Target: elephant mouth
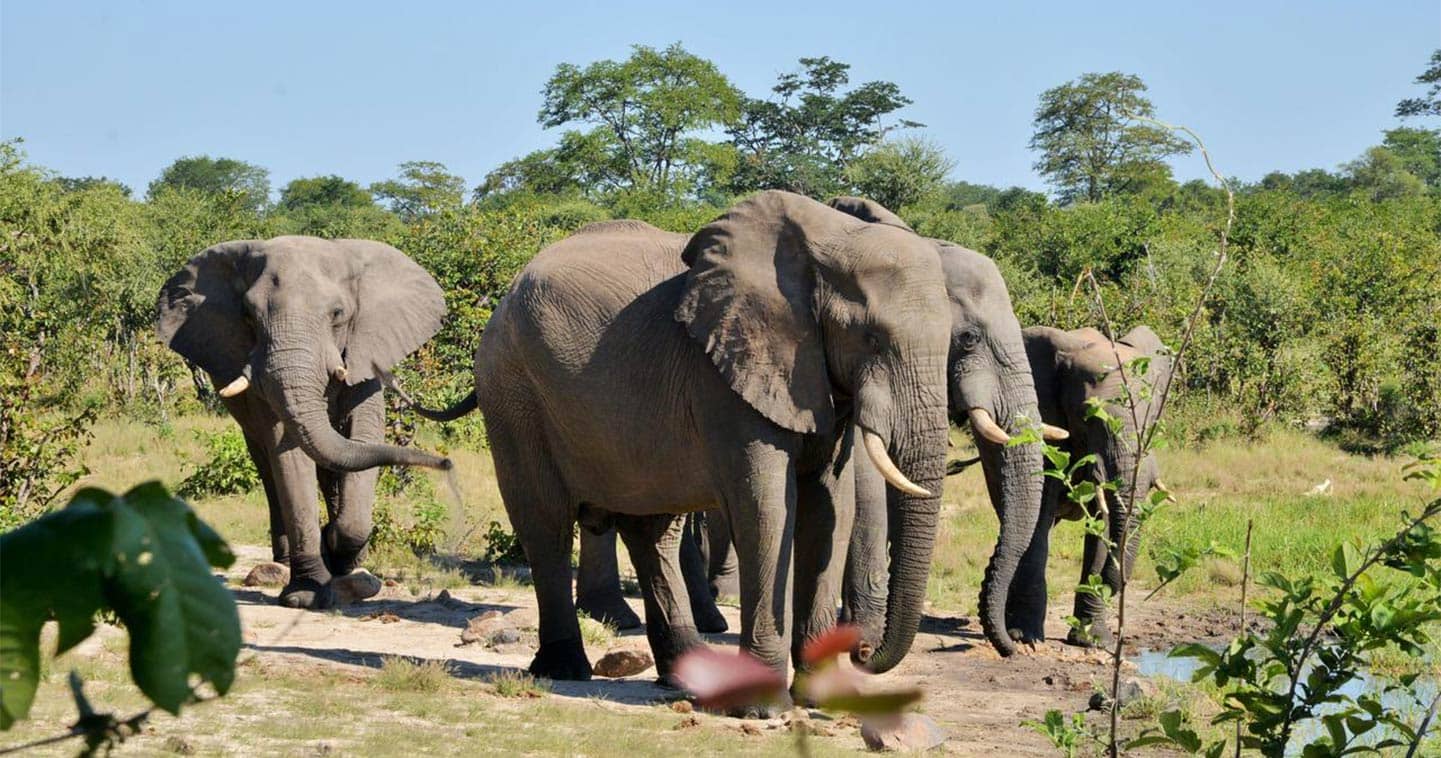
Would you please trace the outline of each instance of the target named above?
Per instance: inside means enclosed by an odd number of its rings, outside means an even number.
[[[926,498],[932,497],[932,493],[924,488],[917,485],[904,475],[892,460],[887,450],[887,444],[880,435],[866,427],[861,427],[862,445],[872,463],[888,484],[908,496]]]

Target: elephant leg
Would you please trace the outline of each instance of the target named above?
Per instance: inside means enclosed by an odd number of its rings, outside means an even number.
[[[699,631],[709,634],[726,632],[729,626],[716,604],[708,585],[706,561],[702,554],[701,545],[704,527],[704,516],[700,511],[686,516],[679,546],[679,558],[693,617]]]
[[[289,435],[285,434],[275,449],[272,465],[288,537],[291,575],[289,583],[281,590],[280,601],[282,605],[298,608],[324,609],[334,604],[334,598],[329,588],[331,576],[322,558],[317,496],[317,475],[315,463]]]
[[[651,647],[660,681],[668,685],[675,661],[688,649],[703,644],[690,611],[690,605],[679,557],[685,522],[684,515],[666,515],[653,516],[617,516],[617,528],[628,549],[637,572],[645,603],[647,637]]]
[[[794,600],[797,628],[791,639],[793,662],[799,671],[803,667],[801,653],[806,643],[835,626],[855,510],[855,481],[850,448],[852,435],[848,426],[841,439],[836,442],[836,454],[844,463],[827,463],[819,473],[799,479],[795,526]]]
[[[1042,643],[1045,638],[1045,621],[1048,599],[1046,568],[1049,555],[1049,539],[1055,522],[1063,487],[1057,479],[1047,477],[1043,485],[1042,506],[1033,537],[1018,566],[1008,593],[1006,608],[1006,624],[1008,633],[1012,639],[1030,644]]]
[[[883,634],[888,593],[888,522],[887,485],[867,455],[852,455],[852,465],[854,472],[854,520],[847,549],[845,571],[842,589],[842,620],[861,628],[861,640],[857,652],[859,662],[867,662],[870,654],[880,642]]]
[[[641,621],[626,601],[621,589],[616,543],[616,532],[613,528],[597,534],[585,528],[580,528],[580,553],[576,587],[576,608],[592,618],[615,626],[619,629],[633,629],[641,626]]]
[[[1108,516],[1108,537],[1116,547],[1110,547],[1098,536],[1087,533],[1084,545],[1082,568],[1082,582],[1099,575],[1114,597],[1119,592],[1121,581],[1117,554],[1122,536],[1124,515],[1118,498],[1111,494],[1107,495],[1111,507]],[[1072,629],[1067,638],[1068,643],[1088,647],[1094,646],[1107,647],[1113,645],[1113,637],[1109,629],[1107,604],[1103,599],[1087,592],[1079,592],[1075,594],[1073,614],[1083,629],[1089,629],[1089,634]],[[1127,539],[1127,568],[1128,576],[1139,546],[1139,540]]]
[[[535,430],[523,437],[515,435],[509,425],[499,418],[486,418],[487,429],[499,487],[508,516],[528,560],[538,604],[540,645],[528,669],[533,676],[561,680],[589,680],[593,672],[585,652],[572,594],[571,556],[576,510],[541,437]]]
[[[727,596],[733,598],[739,598],[739,574],[737,558],[733,546],[731,526],[724,509],[714,509],[707,512],[704,532],[708,548],[707,562],[710,590],[712,597]]]
[[[269,530],[272,548],[272,560],[277,563],[288,565],[290,558],[288,535],[270,461],[270,455],[263,444],[254,439],[247,431],[244,436],[248,452],[260,476],[269,511]]]
[[[322,491],[326,493],[329,519],[322,533],[322,554],[331,573],[336,576],[347,574],[356,569],[364,558],[373,525],[373,515],[376,487],[380,471],[378,467],[355,472],[342,473],[323,471],[329,477],[322,477]],[[383,398],[378,381],[373,380],[354,387],[344,396],[338,409],[337,429],[350,439],[362,442],[383,442],[385,431]]]

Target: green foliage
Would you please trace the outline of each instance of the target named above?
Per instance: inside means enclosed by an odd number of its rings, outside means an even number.
[[[259,474],[251,458],[242,432],[234,426],[229,426],[222,431],[215,433],[196,432],[197,437],[203,441],[207,458],[177,487],[177,495],[187,498],[248,493],[262,485]]]
[[[486,563],[494,565],[527,565],[527,560],[519,540],[516,535],[508,530],[499,521],[490,521],[485,533],[486,547],[481,559]]]
[[[188,189],[211,195],[230,196],[251,211],[259,211],[269,202],[269,171],[258,166],[230,158],[216,158],[200,155],[182,157],[163,170],[159,178],[152,182],[147,189],[147,198],[153,198],[166,189]]]
[[[1428,68],[1414,80],[1416,84],[1431,85],[1424,97],[1404,99],[1397,104],[1395,114],[1398,118],[1436,116],[1441,116],[1441,49],[1436,49],[1431,55]]]
[[[1046,737],[1059,752],[1067,758],[1074,758],[1084,752],[1091,744],[1099,741],[1085,722],[1084,713],[1074,713],[1069,722],[1060,710],[1049,710],[1041,721],[1031,720],[1023,721],[1022,725],[1035,731]]]
[[[210,567],[228,567],[235,559],[226,543],[183,502],[173,498],[157,483],[148,483],[119,496],[97,489],[81,489],[67,507],[0,536],[0,679],[6,683],[0,693],[0,728],[6,729],[28,714],[40,673],[40,630],[53,617],[59,624],[57,655],[70,649],[93,633],[96,612],[112,610],[129,632],[131,673],[139,689],[159,707],[173,714],[196,697],[191,680],[206,682],[222,695],[229,689],[241,640],[238,615],[231,594],[210,574]]]
[[[460,177],[449,173],[444,164],[432,161],[408,161],[399,165],[400,177],[371,184],[370,191],[377,199],[387,203],[391,210],[407,223],[412,223],[422,218],[449,210],[454,210],[462,206],[464,191],[464,180]]]
[[[1115,72],[1100,74],[1088,73],[1075,80],[1043,92],[1033,120],[1035,129],[1029,146],[1041,155],[1033,167],[1052,185],[1062,205],[1084,200],[1095,203],[1115,193],[1140,193],[1150,187],[1169,184],[1171,171],[1163,159],[1190,152],[1190,144],[1160,127],[1137,122],[1136,117],[1153,117],[1153,106],[1144,94],[1148,87],[1136,76]]]
[[[281,210],[292,211],[315,206],[336,206],[348,208],[358,208],[373,205],[372,194],[355,183],[335,175],[294,179],[282,189],[278,206]]]
[[[845,167],[844,175],[847,181],[859,195],[870,198],[889,208],[898,208],[913,204],[940,191],[954,164],[936,143],[920,138],[906,138],[882,143],[862,154]]]

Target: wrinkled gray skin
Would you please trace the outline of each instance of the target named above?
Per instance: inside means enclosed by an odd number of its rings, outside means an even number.
[[[1147,326],[1138,326],[1114,343],[1093,328],[1062,331],[1045,326],[1024,329],[1027,352],[1035,379],[1042,420],[1070,431],[1069,439],[1055,443],[1076,460],[1091,453],[1098,457],[1095,465],[1082,470],[1076,480],[1117,481],[1116,493],[1106,493],[1108,539],[1119,546],[1133,499],[1144,501],[1157,486],[1158,470],[1154,455],[1147,455],[1137,467],[1137,432],[1147,433],[1159,418],[1159,402],[1172,378],[1172,359],[1157,336]],[[1013,635],[1028,642],[1043,639],[1047,595],[1045,573],[1051,527],[1058,518],[1080,519],[1081,509],[1065,498],[1063,485],[1057,480],[1046,478],[1041,517],[1033,541],[1014,580],[1007,609],[1007,624]],[[1072,629],[1066,640],[1074,645],[1110,644],[1104,603],[1093,595],[1077,592],[1074,601],[1074,614],[1089,634]],[[1081,576],[1100,575],[1113,592],[1120,590],[1118,553],[1095,536],[1086,535]],[[1086,420],[1088,399],[1104,400],[1106,413],[1122,422],[1119,432],[1113,432],[1101,419]],[[1126,563],[1128,573],[1139,546],[1139,539],[1128,539]],[[1138,356],[1151,358],[1143,374],[1132,363]],[[1125,399],[1127,385],[1134,400],[1134,409]]]
[[[948,408],[951,421],[960,427],[972,427],[968,412],[975,407],[986,411],[1011,435],[1041,419],[1020,326],[996,265],[985,256],[946,241],[931,239],[940,254],[949,303]],[[983,630],[994,648],[1002,655],[1012,655],[1016,648],[1004,615],[1016,585],[1012,581],[1035,531],[1042,500],[1042,457],[1039,444],[1004,446],[975,435],[992,502],[1000,521],[1000,533],[982,582],[979,606]],[[858,658],[865,659],[865,640],[875,640],[888,572],[881,556],[886,555],[888,514],[896,507],[897,494],[867,460],[857,459],[855,466],[856,516],[848,551],[843,598],[845,619],[862,627],[863,643]],[[830,205],[873,223],[905,227],[904,221],[869,199],[833,198]]]
[[[740,569],[741,647],[782,671],[792,651],[834,623],[851,513],[851,431],[854,423],[876,434],[899,470],[932,495],[901,498],[889,531],[895,545],[884,633],[874,657],[890,668],[906,654],[918,628],[935,533],[946,450],[945,375],[947,329],[930,317],[946,307],[935,248],[909,232],[866,224],[799,195],[770,191],[741,202],[690,238],[631,221],[593,224],[535,256],[494,313],[477,350],[475,401],[482,410],[507,512],[529,559],[540,610],[540,645],[530,672],[557,680],[590,677],[571,594],[572,524],[597,532],[614,525],[630,552],[645,598],[647,633],[662,678],[685,649],[700,644],[678,560],[685,513],[720,506],[732,522]]]
[[[223,401],[243,431],[249,453],[261,476],[269,506],[273,557],[291,567],[291,579],[280,595],[282,605],[323,609],[334,603],[329,581],[357,567],[369,536],[378,465],[418,465],[449,469],[451,461],[412,449],[384,445],[384,402],[374,367],[389,368],[430,338],[438,330],[445,306],[440,288],[423,269],[392,247],[377,242],[293,236],[218,244],[194,257],[162,287],[157,304],[157,333],[162,342],[205,370],[220,388],[245,375],[250,388]],[[316,498],[317,485],[324,498],[330,522],[320,530]]]
[[[948,379],[949,414],[956,424],[970,427],[969,409],[983,408],[1012,432],[1019,431],[1023,420],[1039,418],[1021,333],[1003,281],[993,263],[982,255],[939,240],[924,240],[939,250],[949,298]],[[845,620],[862,627],[862,639],[852,658],[883,672],[894,662],[874,656],[884,637],[891,586],[887,564],[898,557],[887,550],[888,526],[903,517],[904,497],[887,485],[868,457],[859,453],[854,459],[856,512],[844,576],[843,600]],[[1011,581],[1034,531],[1040,509],[1042,460],[1038,444],[1004,447],[978,438],[994,504],[1001,519],[1001,534],[987,569],[981,597],[983,628],[995,647],[1005,656],[1015,651],[1003,617]],[[601,558],[608,546],[597,537],[595,543],[582,542],[580,582],[597,594],[608,590],[619,603],[619,585],[614,570],[613,548]],[[887,226],[911,231],[899,218],[873,201],[846,197],[833,199],[830,206],[877,226]],[[713,517],[707,532],[711,582],[724,579],[727,529]],[[700,599],[690,597],[697,617],[714,608],[709,591]],[[686,582],[694,587],[701,579],[689,574]],[[890,551],[903,550],[903,546],[890,543]]]

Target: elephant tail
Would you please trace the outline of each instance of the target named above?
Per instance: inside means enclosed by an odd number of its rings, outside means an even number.
[[[428,420],[445,423],[458,419],[477,409],[477,396],[474,390],[457,403],[443,410],[429,409],[416,402],[402,387],[392,374],[376,367],[376,371],[383,384],[399,396],[403,404],[403,410],[411,411]]]

